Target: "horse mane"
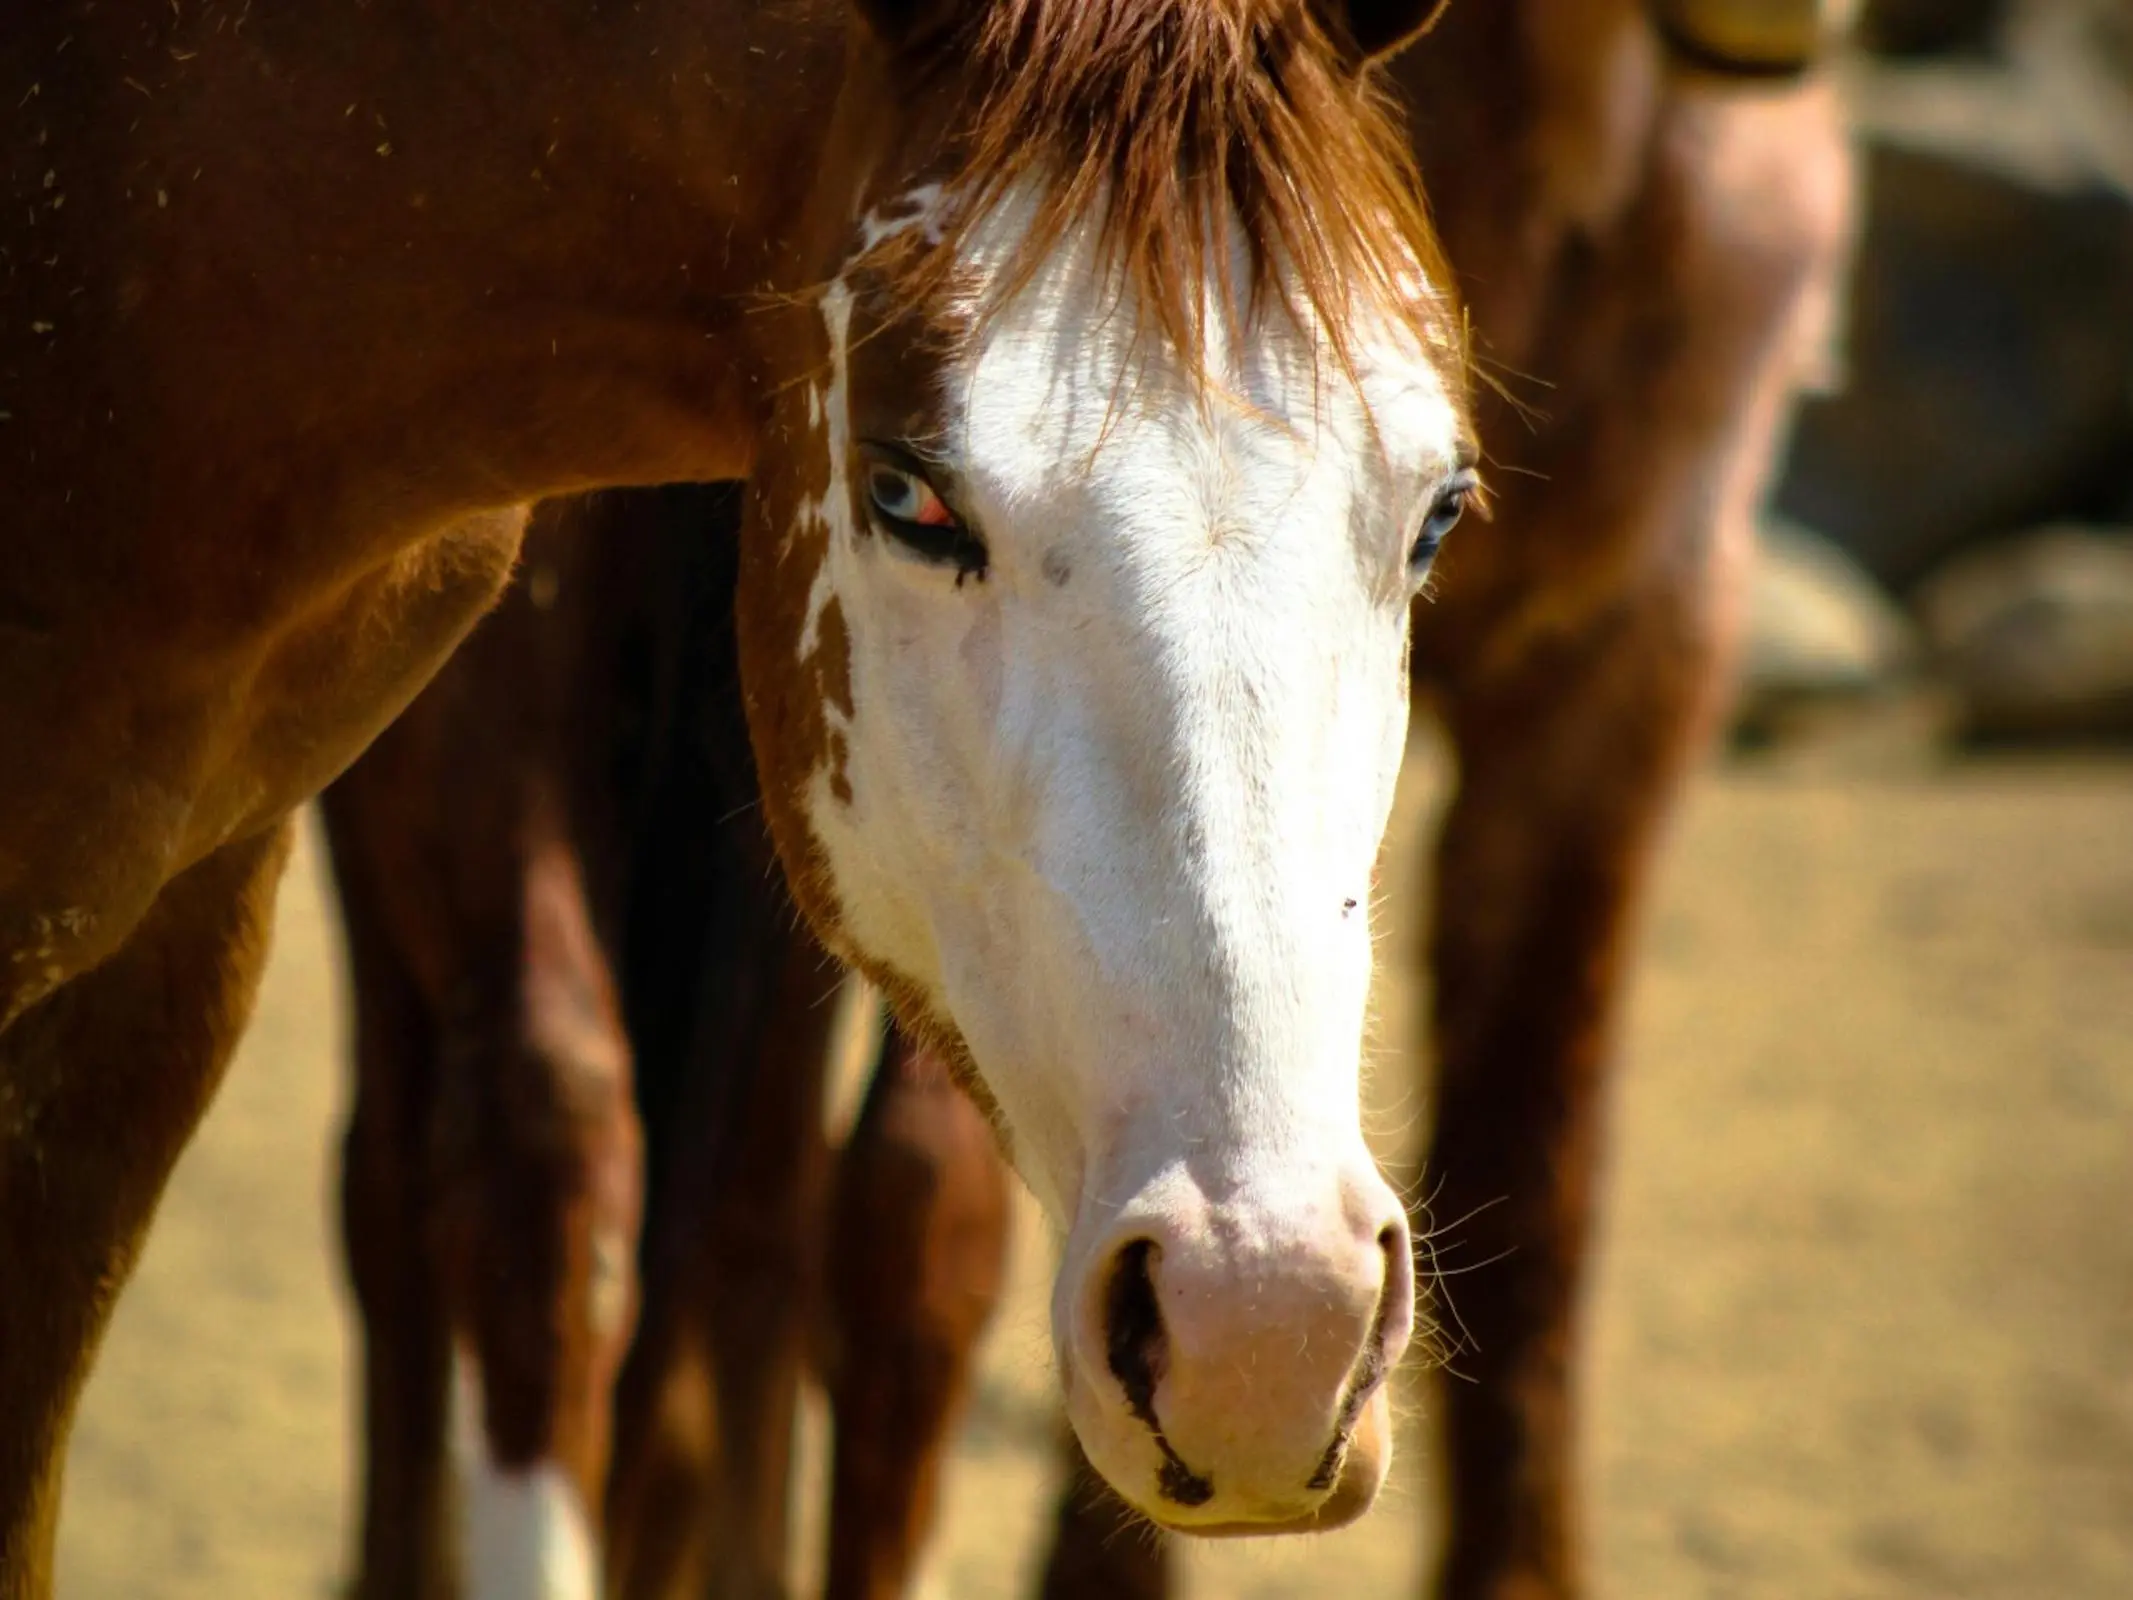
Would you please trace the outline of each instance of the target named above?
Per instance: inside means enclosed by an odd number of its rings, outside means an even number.
[[[1041,197],[1030,229],[999,279],[993,306],[1025,284],[1071,227],[1095,218],[1097,259],[1117,289],[1131,292],[1165,345],[1203,375],[1210,281],[1216,310],[1237,330],[1275,301],[1302,328],[1311,311],[1344,367],[1358,311],[1374,310],[1409,330],[1456,369],[1464,366],[1464,325],[1426,208],[1408,133],[1375,68],[1358,65],[1320,24],[1308,0],[999,0],[962,8],[940,49],[966,84],[962,118],[950,129],[958,174],[951,207],[933,226],[900,234],[903,261],[889,270],[914,289],[953,269],[962,237],[1014,186],[1031,179]],[[1232,265],[1239,233],[1248,273],[1239,285]]]

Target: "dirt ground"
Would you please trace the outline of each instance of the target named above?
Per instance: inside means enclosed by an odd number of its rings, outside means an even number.
[[[1699,784],[1668,861],[1635,994],[1590,1340],[1587,1470],[1601,1596],[2092,1600],[2133,1595],[2133,763],[1967,764],[1851,759],[1732,765]],[[253,1034],[213,1117],[180,1172],[86,1400],[61,1532],[61,1594],[86,1600],[333,1595],[349,1538],[350,1330],[329,1228],[343,1011],[319,853],[309,837],[285,891],[278,950]],[[1021,1591],[1048,1482],[1043,1233],[1024,1217],[1015,1294],[993,1336],[985,1388],[962,1443],[932,1592],[972,1600]],[[1429,1539],[1426,1450],[1414,1446],[1383,1506],[1354,1531],[1284,1548],[1232,1546],[1195,1561],[1192,1593],[1209,1597],[1413,1596]],[[1387,1149],[1413,1133],[1412,1068],[1389,1045],[1375,1079]],[[1386,1039],[1401,1039],[1417,997],[1396,981],[1387,992]],[[1408,832],[1433,801],[1426,761],[1406,811]]]

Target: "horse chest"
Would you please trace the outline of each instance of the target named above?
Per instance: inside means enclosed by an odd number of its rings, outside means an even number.
[[[169,880],[227,843],[260,832],[331,781],[418,692],[491,603],[509,574],[525,524],[523,507],[467,518],[403,550],[272,629],[204,663],[142,639],[94,658],[7,674],[18,689],[0,709],[0,730],[13,750],[47,750],[51,758],[12,769],[0,791],[0,1027],[61,983],[117,950]]]

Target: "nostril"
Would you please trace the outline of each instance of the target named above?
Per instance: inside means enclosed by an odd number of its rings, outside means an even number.
[[[1359,1406],[1382,1380],[1390,1364],[1390,1349],[1396,1324],[1402,1321],[1405,1276],[1412,1270],[1406,1258],[1404,1230],[1389,1224],[1377,1236],[1383,1262],[1379,1294],[1368,1335],[1355,1376],[1354,1398]]]
[[[1371,1353],[1380,1372],[1397,1359],[1398,1352],[1387,1348],[1397,1343],[1402,1349],[1412,1331],[1414,1311],[1414,1266],[1409,1233],[1404,1223],[1395,1221],[1381,1229],[1377,1241],[1384,1262],[1378,1310],[1373,1320]]]
[[[1395,1223],[1386,1225],[1376,1237],[1383,1262],[1379,1294],[1369,1330],[1341,1406],[1334,1434],[1306,1488],[1316,1491],[1330,1490],[1337,1480],[1363,1410],[1387,1376],[1398,1357],[1393,1344],[1403,1336],[1409,1319],[1412,1270],[1405,1228]]]
[[[1137,1239],[1118,1253],[1118,1267],[1113,1267],[1103,1315],[1103,1344],[1112,1375],[1126,1391],[1126,1402],[1142,1422],[1156,1428],[1156,1388],[1169,1361],[1169,1342],[1162,1331],[1162,1309],[1156,1298],[1156,1246],[1153,1239]]]
[[[1166,1437],[1156,1409],[1156,1393],[1169,1362],[1168,1338],[1162,1320],[1153,1273],[1160,1254],[1152,1240],[1133,1240],[1121,1250],[1106,1289],[1104,1327],[1107,1366],[1122,1387],[1130,1412],[1148,1431],[1162,1458],[1157,1477],[1158,1492],[1166,1500],[1184,1507],[1200,1507],[1215,1497],[1212,1478],[1189,1467]]]
[[[1120,1253],[1108,1287],[1105,1323],[1106,1352],[1109,1369],[1121,1384],[1133,1413],[1148,1426],[1156,1429],[1155,1395],[1168,1361],[1167,1342],[1152,1274],[1156,1251],[1153,1241],[1142,1239],[1128,1244]]]

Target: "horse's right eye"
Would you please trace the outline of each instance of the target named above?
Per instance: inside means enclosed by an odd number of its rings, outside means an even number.
[[[925,527],[951,529],[960,526],[933,488],[919,474],[876,463],[868,468],[869,497],[876,511],[891,521]]]

